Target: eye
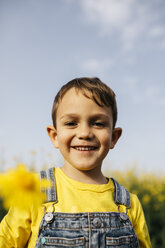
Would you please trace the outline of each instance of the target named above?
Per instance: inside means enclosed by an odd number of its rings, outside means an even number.
[[[73,127],[77,125],[77,122],[73,121],[68,121],[70,122],[66,122],[65,125],[66,126]]]
[[[105,125],[105,123],[103,122],[97,121],[93,123],[93,126],[100,127],[104,127]]]

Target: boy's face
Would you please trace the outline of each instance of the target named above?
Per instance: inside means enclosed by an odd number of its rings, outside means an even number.
[[[56,118],[56,129],[53,127],[48,127],[47,130],[52,142],[56,148],[59,148],[63,157],[65,162],[64,167],[68,170],[74,170],[85,171],[95,169],[100,171],[101,166],[103,160],[109,151],[109,149],[112,149],[117,141],[121,134],[121,129],[119,128],[112,130],[113,124],[112,112],[110,107],[101,107],[96,104],[92,99],[88,98],[82,94],[80,90],[77,93],[74,87],[66,93],[59,104],[57,111]]]

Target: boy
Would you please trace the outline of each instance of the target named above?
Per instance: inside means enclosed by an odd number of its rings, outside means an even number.
[[[53,185],[51,189],[46,190],[47,200],[43,207],[36,209],[31,208],[28,212],[21,213],[16,209],[10,209],[8,214],[1,223],[0,232],[0,247],[24,247],[28,241],[27,247],[100,247],[142,247],[147,248],[151,246],[143,211],[138,199],[135,195],[129,193],[124,187],[120,185],[113,179],[109,179],[104,176],[101,171],[102,162],[111,148],[112,150],[122,133],[121,128],[116,128],[117,110],[115,96],[114,92],[106,85],[97,78],[78,78],[69,82],[63,86],[55,98],[52,112],[53,126],[48,126],[47,131],[53,145],[59,149],[64,159],[64,163],[63,167],[41,171],[41,178],[47,178],[52,180]]]

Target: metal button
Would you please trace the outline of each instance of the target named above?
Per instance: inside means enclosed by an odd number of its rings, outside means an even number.
[[[46,243],[46,239],[43,237],[41,240],[42,245],[43,244]]]
[[[53,221],[54,217],[53,213],[46,213],[44,219],[45,217],[45,221],[48,223],[51,223]]]
[[[95,218],[93,221],[94,226],[98,228],[101,227],[101,220],[99,218]]]
[[[120,218],[122,221],[126,221],[128,218],[128,217],[124,212],[120,212]]]

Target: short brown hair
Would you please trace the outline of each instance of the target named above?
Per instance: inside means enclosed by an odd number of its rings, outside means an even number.
[[[74,88],[77,90],[81,90],[82,94],[88,98],[89,98],[93,100],[101,107],[105,106],[110,107],[111,107],[113,116],[113,127],[114,129],[117,119],[117,107],[115,94],[111,88],[109,87],[98,78],[97,77],[93,78],[84,77],[80,78],[76,78],[70,81],[64,85],[62,87],[57,94],[54,100],[52,111],[52,118],[54,127],[56,128],[56,115],[59,103],[62,99],[66,92],[72,88]],[[89,94],[91,95],[87,95],[87,92],[91,93]]]

